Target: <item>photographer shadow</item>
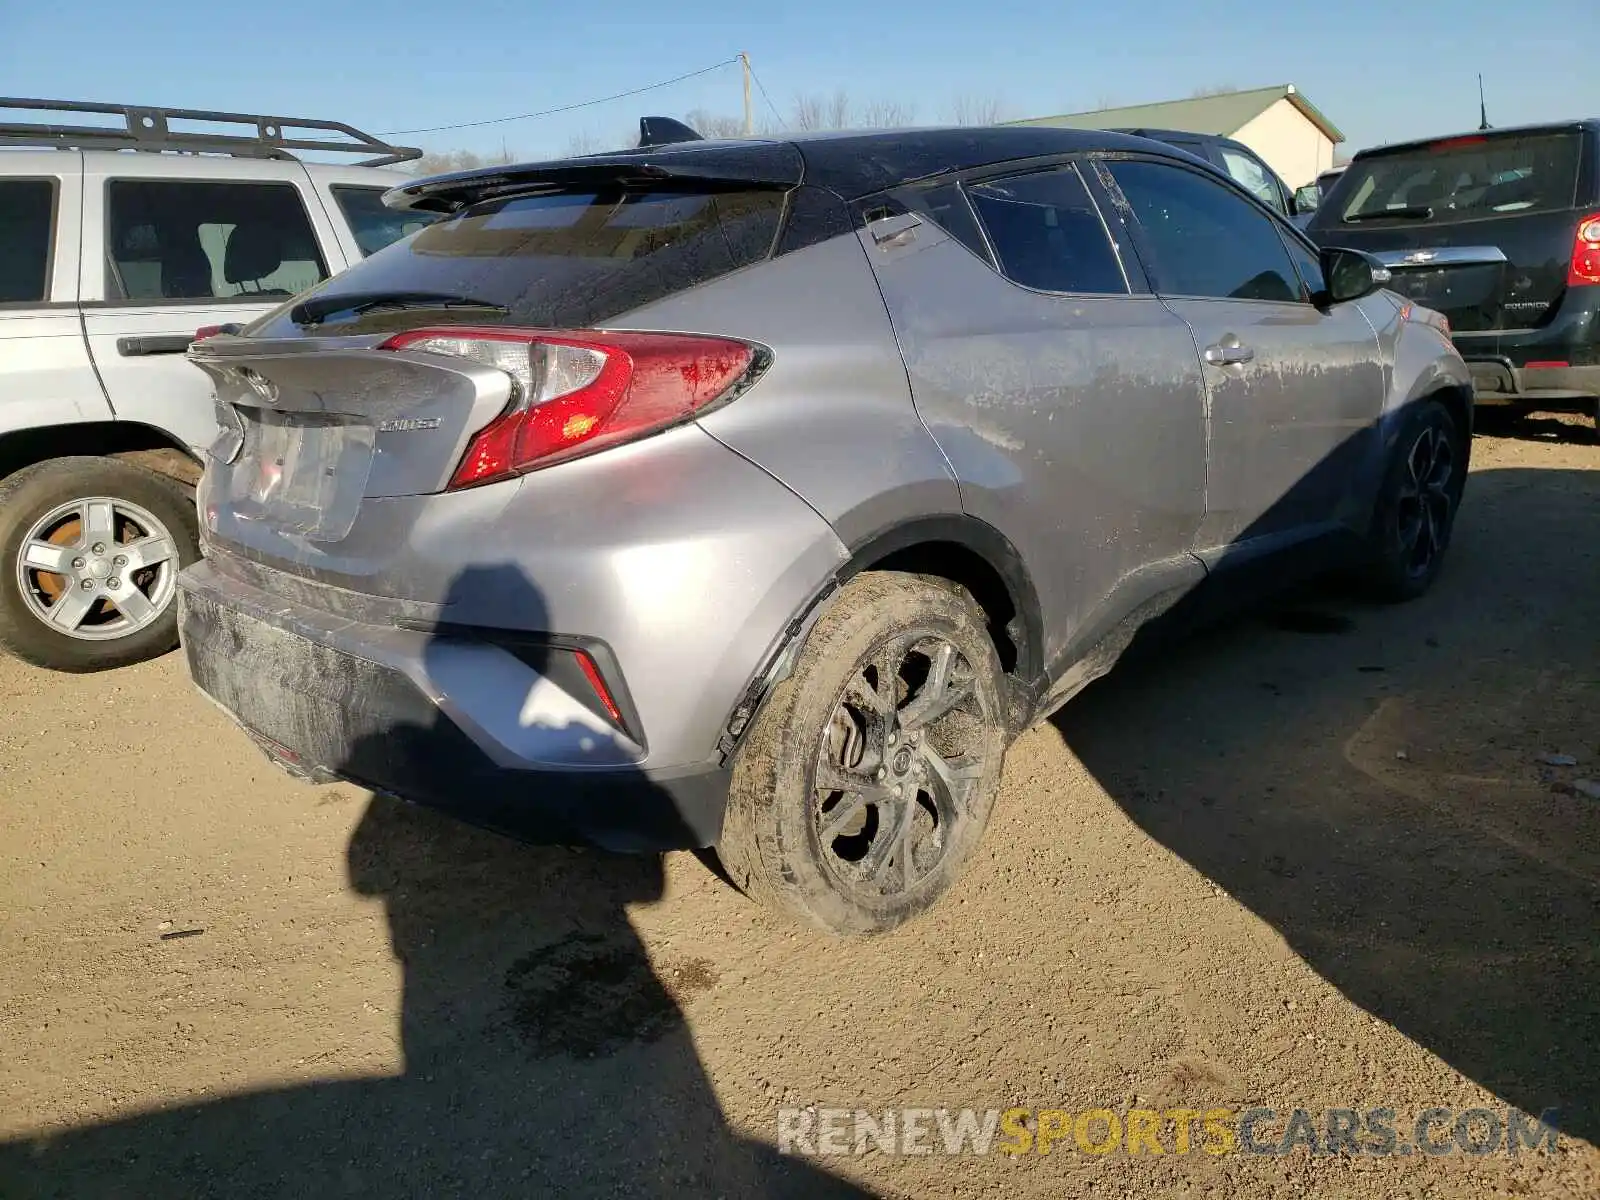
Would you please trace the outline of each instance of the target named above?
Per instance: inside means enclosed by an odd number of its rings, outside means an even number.
[[[63,1133],[0,1144],[0,1195],[7,1200],[100,1197],[386,1197],[593,1195],[818,1197],[871,1194],[731,1130],[696,1051],[682,1006],[718,983],[713,964],[689,955],[654,964],[626,912],[662,898],[665,877],[660,854],[622,855],[527,844],[402,801],[373,795],[346,848],[350,888],[381,901],[403,979],[400,1030],[405,1067],[397,1077],[327,1081],[254,1092],[137,1115]],[[340,773],[370,780],[373,767],[437,780],[435,725],[392,721],[354,740]],[[489,601],[530,630],[543,629],[545,608],[535,587],[514,567],[493,565],[463,571],[444,597],[446,618]],[[485,804],[463,795],[464,806],[480,823],[510,827],[518,817],[503,800]],[[614,762],[614,752],[584,737],[599,760]]]

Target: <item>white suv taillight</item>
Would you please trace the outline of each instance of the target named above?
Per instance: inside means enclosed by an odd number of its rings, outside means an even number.
[[[391,337],[380,348],[464,357],[507,372],[517,384],[507,410],[475,435],[451,481],[451,489],[494,481],[631,441],[682,422],[737,394],[761,371],[765,357],[756,346],[731,339],[698,335],[616,332],[520,330],[495,327],[449,327],[412,330]]]

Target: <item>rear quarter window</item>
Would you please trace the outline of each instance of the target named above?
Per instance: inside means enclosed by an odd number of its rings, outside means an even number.
[[[288,183],[112,179],[107,188],[109,221],[108,296],[114,300],[138,302],[165,300],[191,301],[236,300],[247,301],[292,296],[329,275],[299,189]]]
[[[385,189],[335,185],[331,191],[363,256],[368,256],[433,223],[437,218],[435,214],[394,210],[385,206],[382,199]]]
[[[1568,209],[1575,205],[1582,135],[1575,131],[1513,136],[1463,136],[1352,163],[1340,180],[1336,196],[1339,219],[1345,223],[1383,222],[1390,211],[1407,224],[1433,223]]]
[[[48,297],[55,199],[55,183],[44,179],[0,180],[0,303],[26,303],[43,301]]]
[[[771,253],[784,208],[784,193],[777,190],[609,190],[548,192],[487,201],[440,220],[346,270],[314,293],[323,298],[393,292],[435,292],[463,296],[505,308],[498,323],[545,328],[588,327],[765,259]],[[265,336],[292,336],[297,332],[347,334],[392,323],[382,318],[331,318],[305,330],[291,324],[287,305],[251,331]],[[472,322],[483,324],[482,312],[474,312]]]

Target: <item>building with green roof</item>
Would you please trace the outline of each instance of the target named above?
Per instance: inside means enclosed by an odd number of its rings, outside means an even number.
[[[1265,160],[1292,189],[1314,181],[1319,173],[1335,165],[1335,147],[1345,139],[1343,133],[1291,83],[1242,91],[1230,91],[1178,100],[1027,119],[1008,123],[1090,129],[1154,129],[1177,130],[1230,137],[1247,145]]]

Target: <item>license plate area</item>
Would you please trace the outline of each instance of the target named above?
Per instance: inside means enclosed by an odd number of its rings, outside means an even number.
[[[246,433],[244,454],[231,475],[229,501],[240,520],[258,521],[280,532],[320,542],[338,541],[348,534],[358,514],[373,465],[375,429],[368,423],[346,417],[304,412],[285,413],[264,409],[245,409]]]
[[[1504,264],[1472,264],[1394,270],[1391,288],[1401,295],[1444,314],[1450,319],[1452,328],[1462,332],[1487,331],[1499,328],[1504,298]]]

